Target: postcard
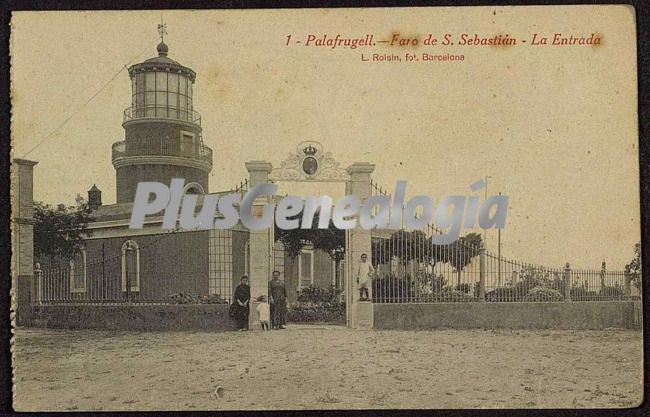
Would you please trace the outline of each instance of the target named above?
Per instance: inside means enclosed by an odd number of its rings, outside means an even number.
[[[635,9],[626,5],[545,6],[230,10],[18,11],[11,18],[11,64],[13,405],[16,411],[143,411],[352,409],[635,408],[643,401],[643,363],[640,240],[639,148]]]

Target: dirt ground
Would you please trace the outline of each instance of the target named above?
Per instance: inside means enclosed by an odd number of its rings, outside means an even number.
[[[342,327],[292,325],[286,330],[263,332],[121,332],[17,329],[14,350],[15,384],[14,408],[19,411],[49,410],[170,410],[396,408],[495,408],[521,407],[542,408],[627,407],[639,405],[642,398],[642,332],[617,330],[595,331],[498,331],[476,330],[400,331],[353,331]],[[214,394],[217,387],[222,387],[220,398]]]

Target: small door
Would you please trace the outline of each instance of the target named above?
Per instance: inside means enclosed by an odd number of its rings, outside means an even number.
[[[195,146],[195,139],[193,134],[183,133],[181,135],[181,157],[192,158],[196,158],[195,151],[196,147]]]

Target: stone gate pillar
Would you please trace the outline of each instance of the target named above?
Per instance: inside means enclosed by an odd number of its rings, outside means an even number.
[[[346,283],[345,287],[347,311],[347,326],[353,328],[373,328],[373,310],[372,301],[359,301],[359,293],[356,281],[361,255],[367,253],[369,261],[374,263],[371,252],[371,231],[362,229],[359,224],[357,216],[357,228],[346,231]],[[346,194],[357,196],[362,204],[371,196],[371,174],[374,170],[375,165],[363,162],[356,162],[346,169],[350,177],[346,185]],[[369,289],[369,294],[372,300],[372,284]]]
[[[268,282],[270,278],[271,272],[273,228],[262,230],[249,230],[249,257],[250,261],[249,276],[251,291],[251,296],[249,320],[249,329],[260,329],[261,327],[257,316],[256,305],[253,300],[259,296],[268,294]],[[248,161],[245,165],[250,175],[249,188],[250,189],[259,184],[265,184],[269,182],[269,174],[272,169],[271,163],[264,161]],[[263,207],[270,202],[270,197],[257,197],[254,203],[252,209],[254,217],[261,216]],[[237,280],[241,277],[236,277]]]
[[[12,242],[12,281],[11,285],[12,299],[12,308],[15,312],[16,325],[29,325],[33,279],[33,266],[34,262],[33,239],[33,168],[38,162],[21,159],[14,159],[11,168],[11,178]]]

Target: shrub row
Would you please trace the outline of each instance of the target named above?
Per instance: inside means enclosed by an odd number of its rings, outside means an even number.
[[[229,304],[226,300],[218,294],[199,296],[181,292],[169,295],[167,299],[169,303],[174,304]]]
[[[474,301],[478,301],[478,284],[462,283],[453,287],[449,285],[446,278],[441,275],[437,275],[426,273],[417,274],[414,280],[408,273],[403,277],[398,277],[392,273],[373,279],[373,301],[382,303],[399,302]],[[512,286],[496,288],[486,293],[485,298],[487,302],[553,301],[564,301],[564,281],[555,273],[526,270],[516,284]],[[581,287],[571,287],[571,300],[583,300],[624,299],[624,288],[620,285],[604,287],[598,292]]]
[[[317,304],[305,302],[297,302],[297,303],[290,305],[287,314],[287,318],[289,322],[300,323],[318,322],[337,323],[345,323],[345,316],[346,314],[345,303],[327,303]]]

